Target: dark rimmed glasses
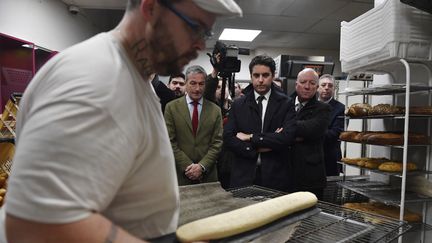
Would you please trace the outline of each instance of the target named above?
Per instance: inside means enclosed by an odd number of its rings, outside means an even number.
[[[197,38],[207,40],[211,38],[214,34],[211,30],[207,29],[206,29],[201,25],[187,16],[178,11],[172,4],[169,0],[159,0],[159,1],[162,5],[168,9],[185,22],[194,32]]]

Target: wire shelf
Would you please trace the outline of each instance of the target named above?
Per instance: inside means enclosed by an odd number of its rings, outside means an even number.
[[[300,224],[291,238],[288,242],[321,242],[325,243],[342,242],[354,242],[358,243],[381,242],[390,242],[410,229],[411,226],[404,222],[382,216],[374,215],[349,209],[344,208],[340,206],[320,201],[317,207],[323,211],[300,221]],[[286,193],[271,190],[256,186],[248,186],[250,187],[237,188],[228,190],[236,197],[247,198],[255,200],[266,200]]]
[[[340,161],[337,162],[340,163],[338,164],[345,165],[360,169],[365,169],[365,170],[379,174],[387,175],[392,176],[398,177],[402,177],[402,172],[392,172],[382,171],[378,169],[373,169],[356,165],[352,164],[345,163]],[[411,176],[428,174],[432,174],[432,171],[420,170],[415,170],[413,171],[408,171],[406,172],[407,176]]]
[[[357,181],[350,181],[338,182],[338,184],[347,189],[351,190],[364,196],[374,200],[388,205],[399,206],[401,201],[400,188],[386,184],[386,183],[374,181],[364,180]],[[416,202],[423,202],[432,201],[432,198],[409,191],[405,191],[405,202],[411,203]]]

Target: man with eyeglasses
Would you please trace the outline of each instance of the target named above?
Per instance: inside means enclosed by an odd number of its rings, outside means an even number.
[[[249,66],[252,84],[246,87],[244,91],[245,95],[237,99],[233,102],[223,134],[223,139],[225,147],[235,155],[231,162],[230,187],[240,187],[253,185],[257,185],[278,190],[287,191],[289,187],[287,174],[289,169],[287,158],[287,147],[294,143],[295,135],[295,116],[294,107],[290,100],[290,98],[278,90],[273,83],[276,65],[273,59],[268,56],[261,55],[253,58]]]
[[[211,35],[211,28],[217,16],[241,16],[241,10],[233,0],[181,0],[177,1],[159,0],[129,0],[124,17],[116,28],[109,32],[99,34],[61,52],[42,67],[33,79],[23,96],[18,119],[16,149],[6,202],[0,213],[0,242],[29,242],[33,243],[44,242],[129,242],[159,241],[161,236],[173,233],[177,227],[179,212],[179,195],[173,155],[159,101],[151,86],[150,74],[155,73],[162,75],[181,72],[184,66],[197,56],[197,52],[205,48],[205,38]]]
[[[293,191],[309,191],[313,193],[321,200],[323,195],[323,190],[326,185],[326,175],[324,159],[323,146],[324,137],[329,123],[330,115],[330,106],[317,100],[316,96],[318,85],[318,74],[312,68],[306,68],[301,71],[298,74],[295,86],[295,91],[292,95],[292,103],[296,109],[296,125],[297,125],[295,145],[290,148],[292,160],[292,168],[290,171],[289,178],[292,179]]]

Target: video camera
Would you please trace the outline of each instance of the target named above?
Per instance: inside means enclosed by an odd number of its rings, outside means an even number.
[[[240,72],[241,62],[238,58],[239,52],[239,48],[234,45],[228,45],[228,46],[222,42],[218,41],[217,41],[214,48],[212,55],[208,54],[206,54],[210,57],[210,61],[213,66],[221,73],[231,73]],[[220,54],[220,60],[218,63],[216,56],[218,54]]]

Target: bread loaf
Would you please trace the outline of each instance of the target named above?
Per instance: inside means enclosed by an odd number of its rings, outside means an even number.
[[[424,106],[420,107],[410,107],[410,114],[427,115],[432,115],[432,106]]]
[[[346,115],[352,117],[358,117],[367,116],[369,111],[372,107],[368,104],[356,103],[352,105],[351,105],[347,111],[346,110]]]
[[[343,133],[342,131],[339,137],[340,140],[345,141],[353,141],[354,143],[355,139],[355,137],[361,132],[355,131],[344,131]]]
[[[383,163],[377,168],[382,171],[393,172],[401,172],[403,169],[403,164],[400,162],[387,162]],[[417,170],[417,168],[416,164],[408,162],[407,165],[407,171],[410,171]]]
[[[382,157],[374,157],[370,158],[364,157],[360,157],[362,158],[342,158],[341,161],[347,164],[355,165],[371,169],[377,169],[380,164],[385,162],[388,161],[389,161],[389,159]]]
[[[374,202],[370,202],[372,203],[345,203],[343,206],[348,208],[357,210],[369,213],[387,216],[392,218],[399,219],[399,211],[400,211],[399,207],[385,205],[385,204]],[[423,220],[422,219],[421,215],[408,211],[410,210],[405,210],[404,213],[404,220],[410,222],[420,222]]]
[[[395,106],[388,104],[379,104],[372,107],[369,112],[369,115],[384,115],[395,114],[399,114],[403,113],[404,110],[403,107]]]
[[[386,132],[384,133],[375,133],[368,136],[365,138],[363,135],[363,140],[365,143],[381,145],[403,145],[404,141],[404,137],[402,133],[396,133]],[[422,134],[409,133],[408,136],[408,140],[410,144],[427,144],[428,140],[426,136]]]
[[[248,231],[259,227],[298,211],[312,207],[317,204],[317,198],[313,193],[307,192],[297,192],[272,199],[235,210],[194,221],[183,225],[178,228],[176,232],[177,239],[183,242],[206,241],[224,238]]]

